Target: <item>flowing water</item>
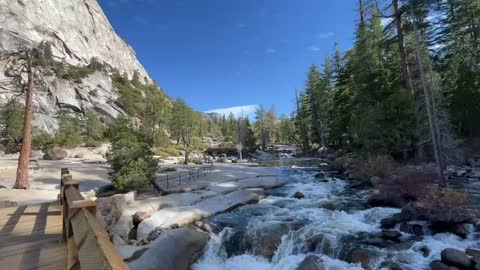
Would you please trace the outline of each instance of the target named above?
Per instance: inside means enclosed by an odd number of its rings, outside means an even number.
[[[218,229],[218,234],[212,234],[205,253],[192,268],[196,270],[245,269],[285,270],[296,269],[307,255],[314,254],[322,258],[327,269],[364,269],[358,264],[348,264],[348,254],[352,249],[360,246],[374,254],[374,259],[371,263],[372,269],[390,269],[382,266],[382,262],[393,262],[402,269],[429,269],[428,265],[431,261],[440,257],[440,252],[447,247],[462,249],[469,247],[480,247],[478,236],[472,233],[464,240],[450,233],[431,235],[427,232],[423,239],[406,248],[380,247],[360,245],[355,241],[360,234],[380,232],[380,220],[401,210],[390,208],[368,208],[366,204],[367,191],[353,190],[348,187],[348,181],[329,177],[328,182],[319,182],[313,177],[317,172],[304,168],[283,166],[277,169],[291,180],[286,186],[268,191],[268,196],[258,204],[245,206],[228,213],[217,216],[207,221]],[[275,228],[271,234],[287,229],[286,233],[282,233],[281,240],[270,258],[258,255],[272,242],[267,241],[271,235],[268,228]],[[321,235],[328,244],[311,253],[305,247],[306,240],[316,235]],[[299,191],[305,195],[305,199],[293,199],[293,194]],[[426,246],[431,253],[425,257],[420,250]],[[402,238],[411,238],[413,235],[403,234]]]

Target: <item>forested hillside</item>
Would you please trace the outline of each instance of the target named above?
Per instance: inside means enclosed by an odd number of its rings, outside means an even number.
[[[480,117],[480,75],[479,20],[480,2],[471,0],[447,1],[380,1],[360,0],[359,5],[354,47],[342,53],[337,43],[331,55],[326,57],[322,66],[312,65],[307,75],[305,88],[296,93],[296,111],[290,119],[295,125],[296,135],[293,141],[301,144],[305,152],[324,146],[348,150],[367,155],[389,154],[398,159],[433,159],[442,164],[447,161],[454,161],[460,157],[457,150],[461,141],[468,142],[480,136],[478,121]]]

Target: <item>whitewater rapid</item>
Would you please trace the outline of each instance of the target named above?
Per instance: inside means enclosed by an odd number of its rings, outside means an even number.
[[[350,269],[364,269],[358,264],[350,264],[339,259],[343,245],[348,245],[348,239],[362,232],[373,233],[381,231],[380,220],[400,212],[400,209],[378,207],[369,209],[365,204],[367,193],[359,190],[353,191],[348,189],[348,183],[342,179],[329,178],[327,182],[316,182],[314,176],[316,172],[297,168],[281,167],[277,168],[291,180],[288,185],[271,191],[267,197],[258,203],[270,207],[268,212],[259,216],[250,217],[248,224],[248,229],[254,229],[270,222],[281,222],[288,219],[302,221],[302,228],[290,232],[282,237],[281,242],[271,260],[248,253],[228,257],[225,247],[225,243],[232,234],[232,229],[227,227],[218,234],[212,234],[205,253],[191,268],[197,270],[295,270],[305,257],[314,253],[303,253],[302,247],[308,238],[321,233],[332,243],[332,253],[328,255],[320,254],[313,254],[322,258],[326,268],[331,270]],[[466,240],[449,233],[431,235],[426,234],[422,240],[414,243],[411,248],[404,250],[394,250],[369,246],[368,248],[378,253],[373,269],[381,269],[380,262],[391,261],[397,263],[403,269],[429,269],[429,264],[432,260],[439,259],[441,251],[448,247],[463,249],[470,247],[480,247],[479,242],[473,232]],[[426,245],[430,250],[430,254],[426,258],[419,250]],[[291,198],[296,191],[304,194],[305,198],[300,200]],[[327,203],[332,205],[336,208],[332,210],[321,207]],[[227,215],[235,215],[236,212],[240,213],[242,209],[237,209]]]

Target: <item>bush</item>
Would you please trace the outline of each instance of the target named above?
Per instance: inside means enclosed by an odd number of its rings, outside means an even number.
[[[68,147],[74,147],[79,145],[84,142],[82,135],[84,128],[84,124],[80,118],[64,111],[60,111],[58,118],[59,124],[59,129],[57,134],[54,139],[54,144],[61,146]]]
[[[381,155],[379,156],[371,157],[367,158],[367,160],[363,162],[359,162],[357,165],[357,170],[360,177],[364,180],[369,181],[371,177],[376,176],[382,179],[392,175],[396,167],[396,163],[391,156]]]
[[[0,108],[0,137],[6,138],[3,140],[3,144],[6,153],[15,153],[20,150],[21,144],[23,138],[24,106],[16,100],[12,99]]]
[[[180,150],[179,150],[173,146],[169,146],[169,147],[162,148],[158,148],[154,150],[155,155],[161,157],[159,158],[163,158],[171,156],[181,156],[181,154]]]
[[[119,174],[115,179],[114,184],[115,189],[120,192],[127,192],[133,190],[139,190],[146,187],[148,184],[151,176],[148,171],[149,171],[150,163],[146,160],[133,160],[122,167]]]
[[[468,203],[469,199],[469,194],[466,192],[458,190],[451,188],[430,188],[422,195],[421,201],[431,209],[456,209],[463,208]]]
[[[32,147],[35,149],[40,150],[50,146],[54,144],[55,140],[53,136],[46,132],[45,131],[34,128],[32,136]]]
[[[133,127],[131,119],[125,117],[121,117],[109,128],[108,132],[112,145],[107,155],[107,160],[114,172],[113,186],[120,192],[124,192],[141,189],[147,186],[150,180],[151,182],[158,168],[158,162],[153,159],[153,155],[144,137]]]
[[[432,172],[415,170],[413,169],[409,170],[409,169],[404,168],[397,172],[395,176],[389,178],[383,181],[383,185],[381,187],[381,192],[388,192],[395,193],[404,197],[410,200],[416,200],[425,194],[434,182],[438,179],[438,175]]]

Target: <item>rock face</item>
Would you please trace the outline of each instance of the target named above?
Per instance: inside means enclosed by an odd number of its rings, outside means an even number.
[[[82,67],[88,65],[93,57],[101,63],[105,63],[131,77],[137,71],[142,81],[145,77],[147,82],[152,82],[144,68],[138,60],[132,48],[116,34],[96,0],[74,0],[70,1],[56,0],[0,0],[0,57],[16,51],[19,44],[29,47],[38,47],[42,41],[48,42],[51,46],[54,61]],[[58,77],[51,71],[45,71],[42,77],[43,85],[36,84],[34,100],[34,125],[51,134],[55,133],[58,128],[57,114],[59,109],[64,108],[77,113],[92,111],[105,118],[106,122],[111,122],[120,114],[124,113],[117,103],[118,91],[114,89],[109,75],[102,72],[96,72],[80,80],[68,80]],[[15,85],[12,75],[7,72],[10,68],[7,60],[1,60],[0,65],[0,106],[19,94],[18,86]]]
[[[138,240],[144,239],[156,228],[168,228],[174,225],[182,226],[213,215],[224,212],[237,206],[262,199],[264,197],[264,193],[263,189],[247,189],[245,190],[240,190],[227,194],[206,199],[190,206],[186,206],[167,208],[156,212],[150,217],[144,220],[139,224],[137,234]]]
[[[31,0],[27,1],[17,0],[0,0],[0,27],[0,52],[14,52],[19,44],[36,46],[42,41],[48,41],[52,46],[53,55],[56,60],[68,63],[72,65],[87,65],[92,57],[115,67],[131,76],[136,70],[141,77],[149,77],[143,66],[139,62],[133,49],[121,38],[115,32],[96,0]]]
[[[129,269],[136,270],[186,270],[190,269],[190,267],[202,254],[209,238],[207,234],[187,228],[180,228],[163,233],[160,237],[156,239],[151,248],[147,251],[138,259],[129,264]]]

